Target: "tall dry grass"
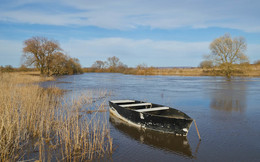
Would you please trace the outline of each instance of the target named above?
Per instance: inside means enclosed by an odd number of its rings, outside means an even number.
[[[112,152],[112,142],[105,113],[99,112],[105,110],[106,97],[101,97],[100,105],[94,104],[93,97],[87,96],[83,94],[73,99],[64,98],[62,94],[63,92],[56,87],[44,89],[35,84],[30,83],[40,81],[39,76],[31,75],[25,75],[18,73],[0,73],[0,157],[2,161],[29,160],[49,161],[54,160],[66,161],[83,160],[91,160],[102,157]],[[89,109],[93,113],[86,113]],[[102,94],[106,96],[106,92]]]
[[[84,72],[89,73],[87,72],[91,72],[104,73],[102,72],[108,73],[113,72],[126,74],[139,75],[155,75],[184,76],[225,76],[224,72],[219,67],[209,68],[192,67],[188,68],[166,68],[146,67],[140,67],[138,68],[123,68],[121,69],[119,68],[114,71],[109,71],[109,69],[88,68],[84,68]],[[244,64],[240,65],[236,65],[234,66],[234,70],[232,74],[233,76],[250,77],[260,77],[260,65],[258,64]]]

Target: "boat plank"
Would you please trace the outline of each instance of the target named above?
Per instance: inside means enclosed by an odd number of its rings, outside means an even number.
[[[139,109],[134,111],[141,112],[146,112],[155,111],[166,110],[170,108],[168,107],[157,107],[153,108],[141,109]]]
[[[148,106],[153,104],[150,103],[140,103],[136,104],[130,104],[120,105],[118,106],[125,107],[130,107],[143,106]]]
[[[132,103],[136,101],[134,100],[112,100],[111,102],[116,104],[125,103]]]

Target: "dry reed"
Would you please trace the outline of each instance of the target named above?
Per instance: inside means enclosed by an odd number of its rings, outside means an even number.
[[[49,161],[54,160],[64,161],[87,160],[91,160],[102,157],[112,152],[112,142],[105,113],[99,113],[106,110],[104,104],[107,102],[105,97],[100,97],[101,103],[93,102],[93,97],[87,96],[83,94],[72,99],[64,98],[61,91],[56,87],[44,89],[35,84],[29,84],[32,82],[43,81],[33,75],[23,75],[16,73],[0,73],[0,157],[2,161],[29,160]],[[85,113],[90,110],[93,113]],[[102,94],[106,96],[106,92]]]

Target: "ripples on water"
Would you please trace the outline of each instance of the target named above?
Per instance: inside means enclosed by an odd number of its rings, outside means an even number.
[[[111,99],[131,99],[142,100],[169,106],[174,107],[184,112],[196,120],[202,138],[202,142],[199,142],[194,125],[192,125],[187,138],[150,131],[145,131],[133,128],[115,119],[110,118],[111,130],[111,134],[114,139],[114,145],[116,149],[112,157],[113,161],[214,161],[259,161],[260,157],[260,128],[259,124],[260,120],[260,78],[233,78],[230,82],[222,77],[192,77],[170,76],[139,76],[118,74],[96,73],[86,73],[88,74],[60,77],[56,82],[48,82],[42,83],[42,86],[49,86],[53,84],[63,89],[70,90],[67,97],[90,90],[105,90],[111,93]]]

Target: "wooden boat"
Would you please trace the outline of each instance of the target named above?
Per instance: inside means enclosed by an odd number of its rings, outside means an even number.
[[[193,121],[189,116],[182,112],[173,108],[167,107],[162,105],[145,102],[134,100],[113,100],[109,102],[110,110],[110,114],[115,116],[127,122],[132,125],[139,127],[150,129],[163,132],[172,133],[178,135],[187,136],[190,127]]]

